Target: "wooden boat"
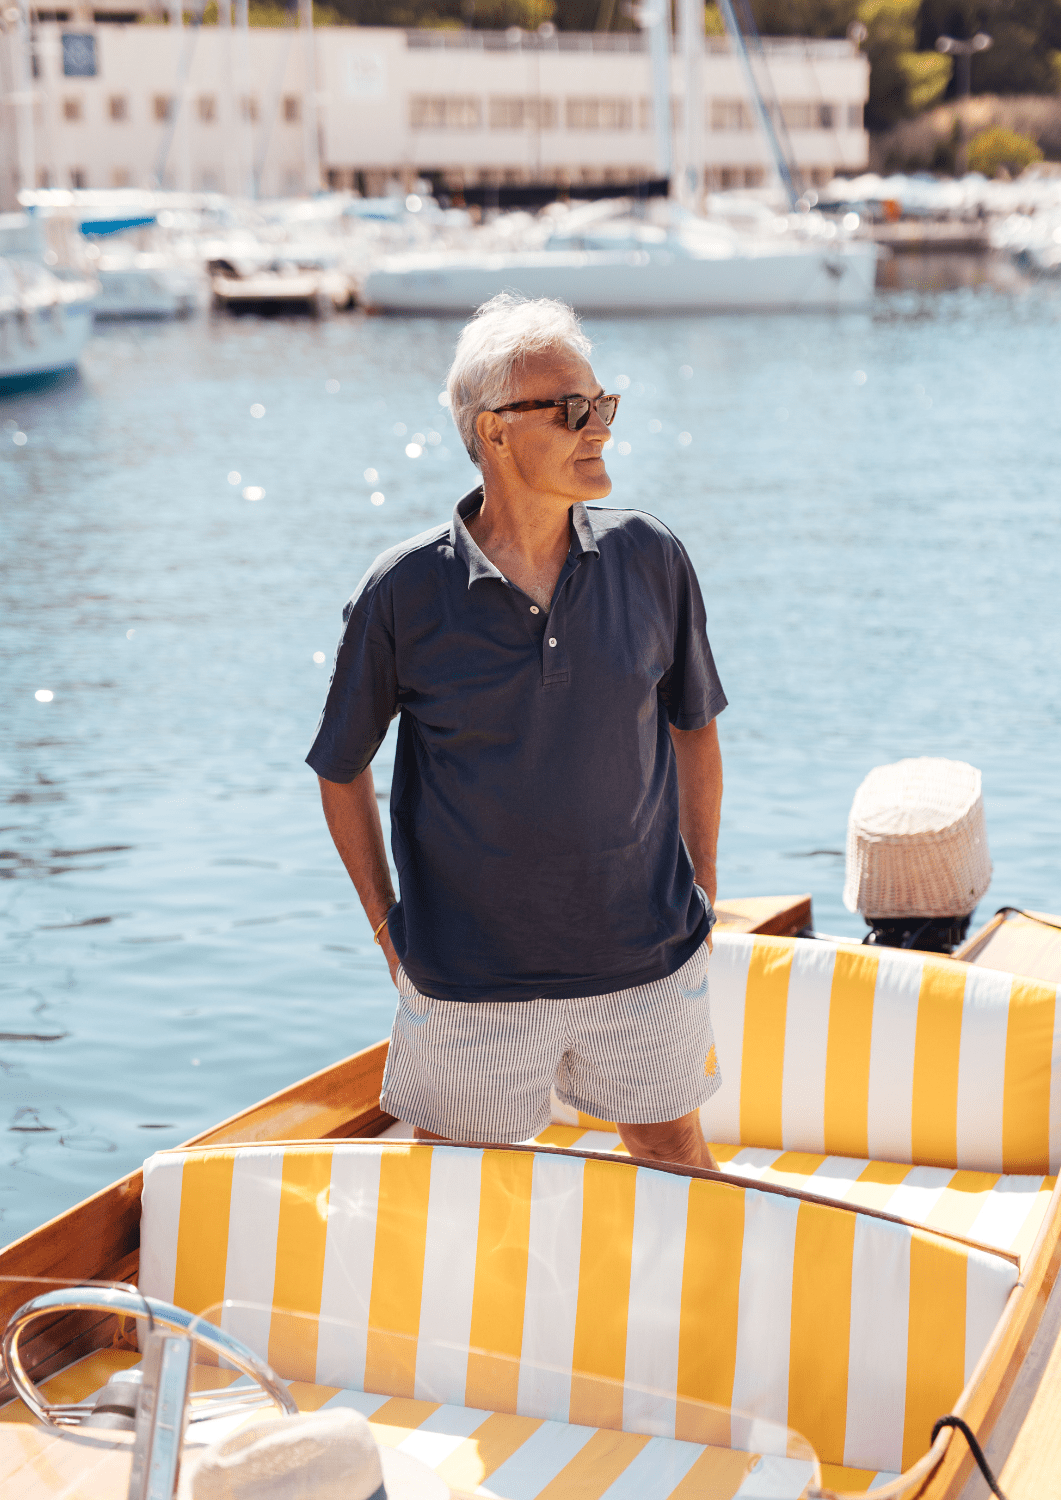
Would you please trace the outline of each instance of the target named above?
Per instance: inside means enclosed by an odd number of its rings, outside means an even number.
[[[167,1153],[0,1252],[0,1325],[50,1279],[137,1282],[146,1296],[215,1318],[272,1363],[304,1410],[345,1403],[365,1412],[380,1443],[427,1458],[455,1496],[756,1497],[862,1493],[944,1500],[981,1493],[967,1440],[935,1420],[953,1414],[980,1440],[1009,1500],[1056,1495],[1061,1474],[1061,1258],[1061,1008],[1056,984],[962,960],[794,937],[810,923],[808,898],[721,904],[710,982],[723,1084],[703,1112],[722,1174],[631,1162],[611,1125],[554,1105],[553,1123],[528,1146],[416,1145],[378,1103],[387,1044],[380,1043],[299,1083]],[[14,1401],[0,1410],[0,1498],[125,1496],[130,1462],[126,1433],[47,1428]],[[106,1311],[56,1311],[27,1328],[20,1358],[47,1398],[81,1402],[138,1357],[134,1325]],[[236,1372],[214,1367],[208,1383],[227,1387]]]

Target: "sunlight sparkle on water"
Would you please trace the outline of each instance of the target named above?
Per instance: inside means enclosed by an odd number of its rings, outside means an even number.
[[[406,445],[405,452],[407,457],[415,459],[421,456],[423,449],[420,443],[415,442],[411,442]]]
[[[319,651],[314,652],[312,658],[314,662],[319,665],[323,664],[326,659],[325,652]]]
[[[241,481],[241,474],[237,471],[232,471],[228,472],[227,479],[229,484],[233,486],[239,485]]]
[[[366,483],[374,483],[379,479],[378,471],[373,468],[367,468],[364,472],[364,479]]]
[[[17,429],[12,435],[12,441],[17,446],[24,446],[28,441],[27,433]]]
[[[385,502],[385,497],[383,493],[378,491],[372,493],[370,497],[371,503],[375,506],[380,506]]]
[[[400,437],[405,435],[407,431],[407,428],[405,424],[401,422],[396,422],[393,427],[393,431],[395,435]]]
[[[868,379],[866,372],[857,369],[854,373],[854,382],[858,385],[865,385]]]
[[[126,631],[126,638],[130,640],[133,639],[136,633],[135,628],[132,628]]]
[[[243,498],[248,501],[261,501],[265,496],[265,492],[264,488],[257,486],[247,486],[242,490]]]
[[[257,420],[265,416],[265,406],[259,403],[254,403],[249,407],[250,415]]]
[[[654,434],[659,433],[662,429],[662,422],[658,419],[653,418],[649,421],[648,426],[649,432]]]
[[[51,690],[45,689],[37,689],[34,694],[35,698],[38,702],[45,703],[53,701],[54,694]]]
[[[329,394],[337,394],[340,390],[340,382],[334,379],[330,379],[325,382],[325,391]]]
[[[631,444],[626,441],[618,442],[617,451],[620,455],[625,456],[629,455],[631,451]]]
[[[682,446],[688,446],[692,441],[692,434],[687,431],[683,431],[678,434],[678,443]]]

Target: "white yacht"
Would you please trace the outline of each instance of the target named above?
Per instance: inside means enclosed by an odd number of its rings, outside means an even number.
[[[872,243],[843,236],[834,224],[806,215],[764,212],[749,224],[718,216],[702,218],[659,206],[659,221],[634,217],[632,204],[619,200],[574,210],[541,239],[530,234],[519,248],[502,248],[494,242],[475,247],[390,255],[378,262],[364,278],[360,300],[372,310],[465,314],[501,290],[514,290],[527,296],[559,298],[585,313],[625,312],[841,310],[870,304],[873,298],[878,250]]]
[[[75,367],[91,330],[98,283],[91,277],[74,269],[63,271],[55,263],[59,257],[45,246],[40,227],[23,214],[0,215],[0,392],[19,388]]]

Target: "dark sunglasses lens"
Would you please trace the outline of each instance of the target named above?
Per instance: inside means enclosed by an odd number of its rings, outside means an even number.
[[[567,400],[567,425],[570,430],[579,430],[585,426],[588,420],[592,404],[584,398],[576,398]]]
[[[615,397],[601,397],[597,405],[598,414],[605,425],[610,426],[614,419],[619,399]]]

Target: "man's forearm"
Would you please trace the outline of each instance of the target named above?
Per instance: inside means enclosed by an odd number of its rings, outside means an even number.
[[[680,829],[692,861],[696,880],[713,904],[717,894],[717,848],[723,785],[722,764],[716,722],[704,728],[690,731],[671,730],[676,757],[679,791]]]
[[[386,856],[382,827],[370,766],[349,784],[333,783],[319,777],[323,808],[328,827],[339,854],[352,880],[371,926],[374,931],[396,900]]]

